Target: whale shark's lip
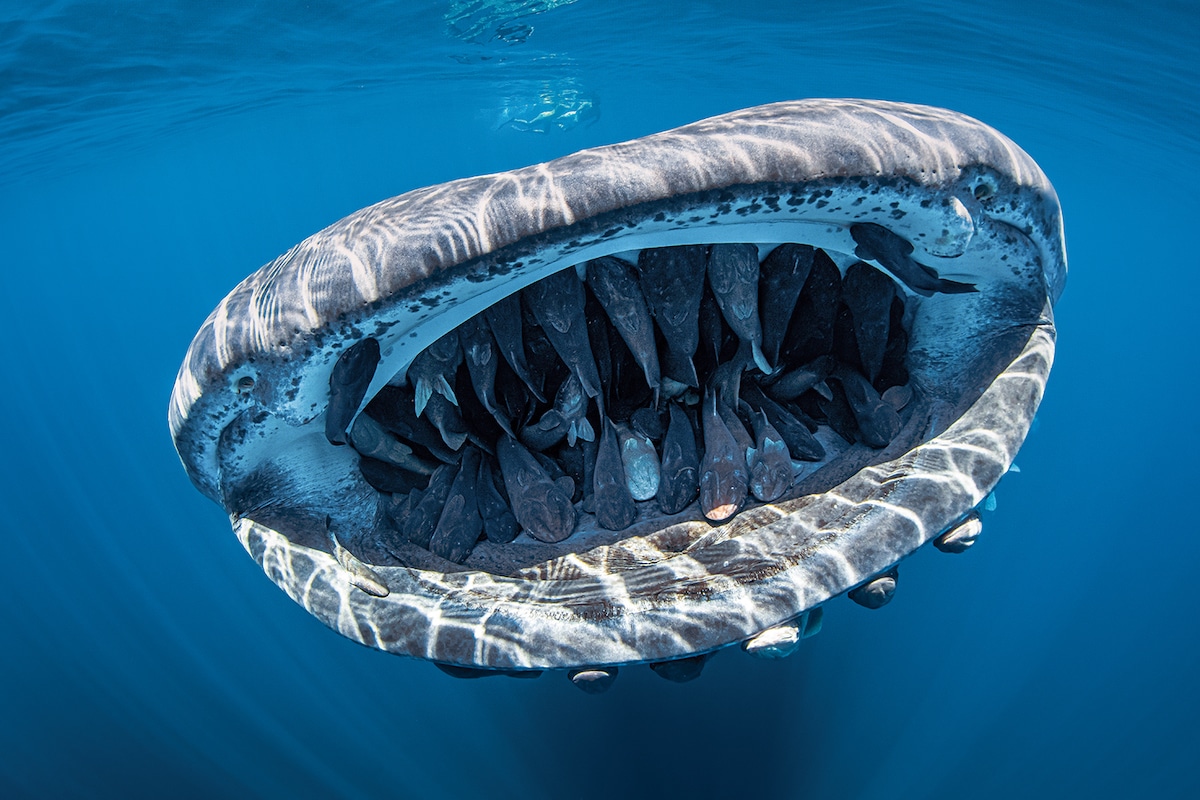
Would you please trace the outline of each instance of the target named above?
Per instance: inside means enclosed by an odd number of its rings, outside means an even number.
[[[421,189],[363,209],[310,238],[242,282],[209,317],[191,345],[172,394],[169,422],[181,460],[198,489],[225,507],[244,546],[283,589],[325,623],[366,645],[449,664],[492,669],[566,668],[678,659],[746,640],[868,580],[967,517],[1008,468],[1033,419],[1053,357],[1052,306],[1065,283],[1066,265],[1058,200],[1043,173],[1015,144],[982,123],[946,110],[878,101],[811,100],[751,108],[624,144],[588,150],[538,166]],[[856,251],[851,225],[881,225],[913,244],[913,259],[948,279],[976,284],[979,293],[916,299],[910,369],[921,390],[902,437],[881,452],[852,451],[782,501],[748,510],[722,526],[671,520],[617,542],[505,574],[473,569],[447,573],[390,565],[369,538],[374,499],[343,480],[347,457],[325,443],[319,422],[328,401],[330,372],[340,352],[365,337],[377,338],[384,354],[367,399],[434,339],[506,295],[561,268],[603,255],[672,244],[732,242],[802,242],[847,255]],[[317,521],[329,510],[342,530],[364,533],[332,544]]]

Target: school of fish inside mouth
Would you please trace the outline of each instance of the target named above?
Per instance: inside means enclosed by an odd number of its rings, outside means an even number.
[[[749,504],[777,502],[832,457],[855,443],[884,449],[901,430],[901,412],[912,398],[906,362],[905,294],[887,274],[864,262],[804,245],[711,244],[662,247],[600,258],[550,274],[464,322],[421,352],[406,370],[377,393],[353,422],[334,408],[363,400],[353,387],[364,368],[378,362],[378,341],[366,339],[345,351],[333,371],[327,437],[356,449],[362,477],[380,493],[389,527],[381,533],[382,545],[404,563],[401,545],[414,545],[454,564],[464,564],[480,541],[516,547],[528,542],[561,543],[583,530],[623,531],[641,519],[700,513],[713,524],[727,522]]]

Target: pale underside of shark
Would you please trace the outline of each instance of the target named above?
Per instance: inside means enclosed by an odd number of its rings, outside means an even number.
[[[921,106],[862,100],[808,100],[750,108],[630,142],[591,149],[536,166],[419,189],[360,210],[307,239],[239,284],[205,321],[186,355],[171,398],[169,421],[177,450],[195,486],[229,512],[236,536],[273,581],[323,623],[364,645],[446,664],[494,670],[558,669],[682,659],[751,639],[883,574],[920,546],[963,524],[1009,468],[1041,400],[1054,352],[1053,306],[1065,284],[1066,262],[1058,198],[1042,171],[1020,148],[990,127],[955,112]],[[618,536],[584,532],[515,566],[482,548],[464,567],[440,570],[400,565],[378,544],[379,496],[357,475],[350,447],[331,447],[324,434],[332,370],[342,352],[368,337],[379,341],[381,358],[360,408],[389,381],[400,379],[416,354],[469,317],[546,275],[606,255],[677,244],[806,243],[883,269],[906,289],[912,332],[907,363],[914,391],[900,434],[883,450],[851,445],[774,502],[751,507],[724,524],[712,525],[696,513],[644,519]],[[940,280],[975,286],[974,293],[944,293],[925,285]]]

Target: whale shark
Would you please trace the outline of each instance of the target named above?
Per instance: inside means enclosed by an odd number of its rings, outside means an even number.
[[[193,485],[228,512],[235,536],[272,581],[319,621],[364,646],[433,662],[455,675],[528,675],[560,669],[589,692],[608,685],[620,665],[649,664],[670,680],[691,679],[711,654],[729,648],[777,658],[819,627],[821,609],[842,595],[876,607],[896,591],[897,564],[927,543],[957,553],[976,539],[979,508],[1011,465],[1032,424],[1052,365],[1056,334],[1053,309],[1066,284],[1067,264],[1060,204],[1051,183],[1031,157],[998,130],[951,110],[885,101],[813,98],[743,109],[623,143],[587,149],[541,164],[417,189],[360,210],[305,239],[237,285],[204,321],[183,358],[170,401],[168,427]],[[589,512],[589,481],[568,476],[616,468],[589,441],[555,441],[528,452],[487,413],[479,413],[466,364],[430,370],[418,356],[469,320],[488,321],[503,357],[482,399],[518,433],[546,412],[560,382],[575,374],[588,389],[590,427],[607,437],[629,407],[670,424],[671,452],[715,418],[701,404],[709,361],[743,368],[738,412],[752,431],[785,420],[817,441],[806,458],[794,457],[791,484],[767,503],[751,497],[729,518],[709,521],[690,490],[677,505],[638,501],[629,525],[609,531]],[[642,339],[633,355],[605,317],[580,325],[589,262],[614,256],[629,265],[674,264],[682,251],[697,264],[731,245],[759,262],[785,244],[810,254],[782,306],[746,294],[777,279],[754,279],[752,259],[720,301],[723,315],[767,320],[766,346],[758,322],[725,331],[691,365],[692,341],[656,317],[663,387],[646,386],[656,376]],[[488,536],[478,514],[526,496],[517,474],[536,474],[539,490],[560,504],[554,535]],[[402,452],[391,469],[421,469],[378,490],[363,477],[355,432],[377,452]],[[415,437],[429,410],[413,408],[414,386],[424,400],[433,381],[431,408],[457,393],[454,435]],[[703,289],[703,279],[673,290],[670,273],[640,273],[651,314]],[[518,330],[531,297],[537,313],[525,325],[547,325],[571,364],[495,328]],[[772,382],[822,357],[838,361],[830,377],[769,399]],[[602,335],[613,392],[601,392],[583,344]],[[413,540],[398,522],[389,509],[418,507],[422,534]],[[893,283],[843,294],[837,285],[848,272]],[[477,505],[473,486],[499,452],[501,469]],[[735,359],[740,337],[752,342],[759,359]],[[557,313],[570,316],[570,343],[555,329]],[[528,366],[547,381],[542,393],[528,387]],[[604,395],[628,398],[621,408],[603,407]],[[404,446],[380,449],[380,435]]]

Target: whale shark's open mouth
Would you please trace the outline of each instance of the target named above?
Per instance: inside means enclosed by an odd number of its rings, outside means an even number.
[[[819,473],[859,443],[880,452],[896,441],[903,452],[920,439],[924,426],[903,426],[922,405],[908,380],[905,288],[869,264],[841,253],[845,275],[828,252],[790,242],[782,245],[722,244],[651,248],[594,259],[547,276],[461,323],[416,356],[406,371],[393,376],[352,423],[379,361],[379,342],[369,337],[343,352],[333,372],[325,432],[331,443],[353,445],[364,480],[382,494],[385,511],[378,541],[401,564],[446,572],[455,563],[501,575],[692,519],[727,522],[748,502],[768,503],[833,487]],[[875,252],[879,241],[911,250],[886,229],[869,223],[852,227],[865,252],[891,264],[891,252]],[[923,294],[973,291],[974,287],[921,272],[916,284]]]
[[[869,101],[809,101],[760,107],[531,168],[426,188],[365,209],[317,234],[243,282],[212,314],[190,348],[172,397],[171,428],[183,462],[199,488],[226,508],[245,547],[292,597],[344,635],[382,649],[432,660],[463,675],[564,668],[585,688],[605,687],[619,664],[650,662],[666,678],[690,679],[710,652],[735,642],[761,655],[783,655],[816,626],[821,603],[846,591],[865,605],[881,605],[895,587],[895,563],[929,540],[950,551],[966,548],[979,529],[974,509],[1009,467],[1039,403],[1054,351],[1051,306],[1066,280],[1060,214],[1052,188],[1029,157],[990,128],[949,111]]]

